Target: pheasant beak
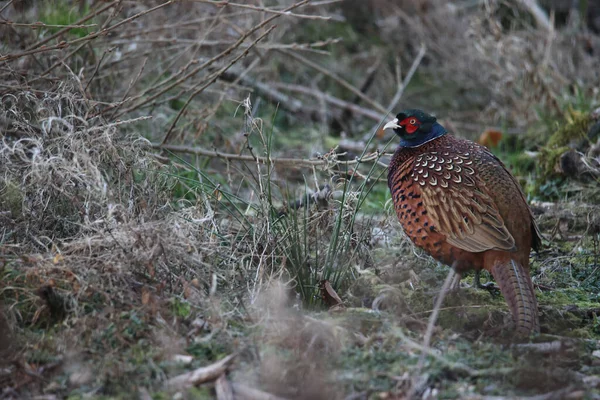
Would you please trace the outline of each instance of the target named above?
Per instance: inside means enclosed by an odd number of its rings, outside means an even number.
[[[390,121],[384,125],[383,130],[390,129],[394,129],[402,127],[397,123],[399,122],[397,118],[394,118],[394,119]]]

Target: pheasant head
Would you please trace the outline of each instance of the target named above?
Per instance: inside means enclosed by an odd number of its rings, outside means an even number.
[[[418,147],[447,133],[446,129],[436,121],[435,117],[417,109],[409,109],[401,112],[392,120],[387,123],[383,129],[392,129],[401,138],[400,145],[403,147]]]

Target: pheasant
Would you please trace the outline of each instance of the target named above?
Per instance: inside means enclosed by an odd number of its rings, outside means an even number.
[[[517,335],[526,336],[539,331],[539,321],[535,294],[529,271],[529,255],[532,247],[537,250],[541,247],[541,236],[519,184],[500,160],[482,145],[450,135],[443,126],[436,122],[436,118],[420,110],[410,109],[401,112],[382,129],[392,129],[400,138],[400,144],[389,164],[388,181],[396,214],[405,232],[415,245],[423,249],[437,260],[452,267],[460,274],[472,269],[489,271],[495,279],[508,305],[515,323]]]

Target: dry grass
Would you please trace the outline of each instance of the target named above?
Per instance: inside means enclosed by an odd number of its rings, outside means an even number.
[[[46,91],[42,99],[27,91],[4,95],[0,119],[5,122],[6,132],[0,151],[3,203],[8,212],[3,215],[4,234],[11,236],[16,244],[37,246],[37,249],[60,248],[62,240],[72,239],[78,235],[104,231],[115,225],[116,221],[151,219],[168,201],[165,191],[158,181],[156,163],[149,151],[148,142],[141,137],[120,133],[118,127],[133,121],[109,123],[99,118],[88,118],[91,111],[89,104],[74,88],[78,82],[74,80],[59,85],[52,91]],[[18,251],[31,251],[33,247],[24,247]]]

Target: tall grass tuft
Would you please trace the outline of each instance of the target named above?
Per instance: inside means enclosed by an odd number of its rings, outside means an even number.
[[[223,222],[214,225],[214,234],[226,239],[220,244],[227,246],[240,260],[244,260],[240,265],[251,302],[255,301],[271,280],[283,278],[295,291],[303,306],[314,307],[320,304],[319,283],[327,279],[335,290],[344,290],[352,280],[356,264],[367,262],[370,227],[360,216],[360,211],[369,192],[385,172],[374,162],[365,175],[360,176],[347,166],[336,170],[327,167],[324,171],[313,171],[311,177],[304,176],[305,183],[298,196],[285,181],[279,179],[272,157],[275,114],[268,128],[261,119],[253,117],[252,109],[249,99],[244,102],[244,130],[246,138],[260,144],[254,147],[267,162],[241,165],[238,170],[242,177],[241,182],[235,181],[242,189],[235,190],[229,185],[215,182],[198,163],[194,165],[189,161],[173,156],[197,175],[196,181],[187,174],[178,178],[197,195],[199,204],[211,209],[209,213]],[[320,176],[326,183],[311,191],[312,182],[318,182]],[[223,232],[225,225],[230,231]]]

